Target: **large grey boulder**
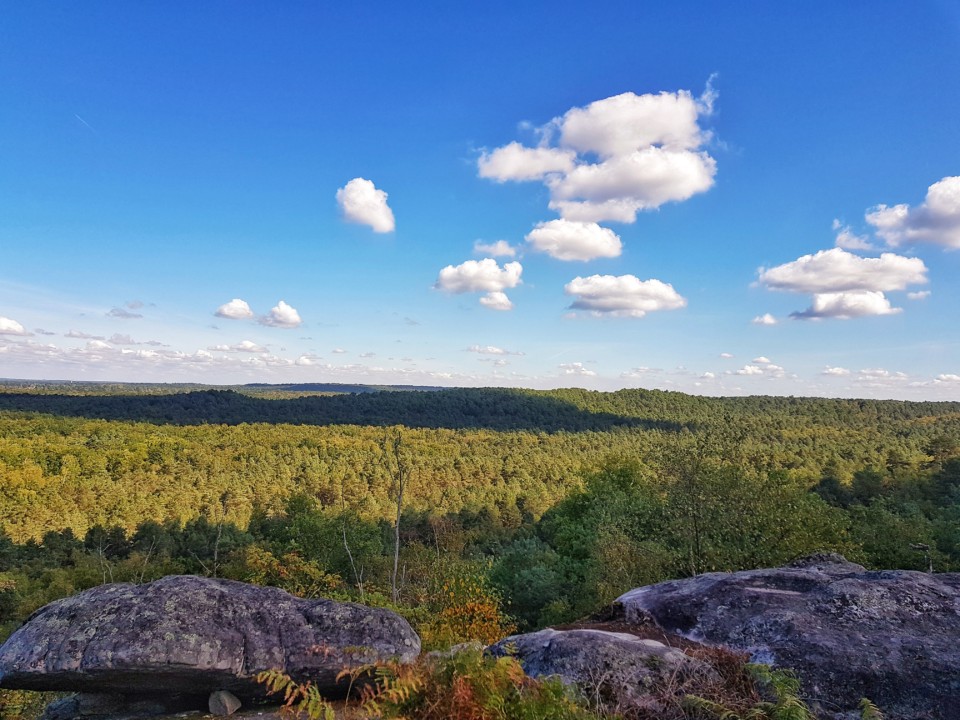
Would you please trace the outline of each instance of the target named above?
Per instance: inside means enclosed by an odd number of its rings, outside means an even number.
[[[341,694],[346,686],[335,678],[343,669],[390,659],[410,662],[420,654],[420,639],[404,619],[386,610],[327,600],[302,600],[276,588],[260,587],[234,581],[186,576],[171,576],[146,585],[114,584],[101,586],[42,607],[0,647],[0,687],[33,690],[67,690],[94,693],[196,695],[204,706],[211,691],[227,690],[242,698],[263,696],[263,688],[255,680],[256,673],[271,669],[281,669],[299,681],[311,680],[327,695]]]
[[[731,573],[715,573],[633,589],[617,599],[628,622],[654,622],[664,630],[710,645],[721,645],[750,653],[754,661],[794,669],[803,683],[803,690],[823,712],[853,709],[862,697],[868,697],[879,706],[890,720],[960,718],[960,574],[930,574],[912,571],[868,571],[836,554],[820,554],[796,562],[787,567]]]
[[[566,685],[575,685],[588,700],[609,710],[656,713],[665,710],[664,703],[677,700],[689,688],[720,679],[715,671],[706,663],[655,640],[640,638],[630,634],[592,629],[546,630],[509,637],[489,647],[487,651],[496,656],[512,655],[520,661],[526,673],[532,677],[558,676]]]

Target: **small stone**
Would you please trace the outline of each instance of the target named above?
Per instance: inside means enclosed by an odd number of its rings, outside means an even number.
[[[211,693],[209,697],[208,706],[211,714],[217,716],[227,716],[231,715],[239,709],[241,704],[237,697],[230,692],[225,690],[219,690]]]

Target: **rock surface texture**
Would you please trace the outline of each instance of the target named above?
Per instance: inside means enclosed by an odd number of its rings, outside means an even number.
[[[960,574],[930,574],[912,571],[868,571],[836,554],[821,554],[800,560],[786,567],[733,573],[716,573],[634,589],[617,599],[627,622],[654,622],[663,629],[709,645],[721,645],[749,652],[754,661],[794,669],[803,683],[803,694],[816,700],[822,713],[853,709],[863,696],[878,704],[889,720],[960,719]]]
[[[658,712],[662,710],[663,693],[682,695],[687,682],[713,680],[716,674],[709,665],[655,640],[642,639],[630,634],[589,629],[563,630],[546,629],[537,632],[509,637],[487,648],[489,653],[500,656],[510,653],[521,662],[526,673],[533,677],[557,676],[566,684],[576,684],[586,697],[609,709],[630,708],[634,711]]]
[[[279,668],[298,680],[312,680],[321,692],[334,696],[344,691],[336,676],[344,668],[397,657],[405,663],[419,656],[420,639],[405,620],[389,611],[333,601],[300,599],[276,588],[260,587],[232,581],[188,576],[171,576],[146,585],[115,584],[101,586],[50,604],[39,610],[0,647],[0,687],[35,690],[66,690],[127,695],[162,692],[172,695],[197,696],[204,707],[211,691],[228,690],[241,698],[262,697],[264,689],[253,679],[259,671]]]

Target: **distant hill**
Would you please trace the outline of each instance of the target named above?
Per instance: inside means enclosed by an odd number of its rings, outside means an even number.
[[[139,421],[179,425],[256,423],[312,425],[403,426],[421,428],[557,431],[575,432],[611,430],[617,428],[676,430],[708,425],[749,435],[768,435],[775,430],[821,428],[878,430],[893,435],[933,423],[925,432],[953,432],[960,423],[960,402],[915,402],[757,396],[716,398],[642,389],[601,392],[573,389],[544,391],[504,388],[451,388],[333,384],[255,384],[216,389],[196,385],[9,383],[0,386],[0,411],[29,412],[110,420]]]

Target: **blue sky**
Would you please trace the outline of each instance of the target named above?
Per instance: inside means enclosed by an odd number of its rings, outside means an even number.
[[[7,7],[0,36],[0,377],[178,382],[347,382],[590,388],[651,387],[710,394],[763,394],[960,399],[960,80],[960,10],[955,3],[420,3],[415,13],[393,2],[338,8],[312,3],[37,3]]]

